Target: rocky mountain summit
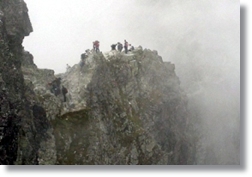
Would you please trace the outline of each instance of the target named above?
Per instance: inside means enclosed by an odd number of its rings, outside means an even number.
[[[30,87],[35,91],[36,97],[30,102],[38,102],[46,110],[47,118],[51,125],[47,132],[49,142],[45,141],[43,146],[44,151],[50,146],[51,155],[57,154],[55,164],[185,164],[189,163],[189,154],[190,148],[189,139],[186,133],[189,122],[186,107],[187,97],[181,90],[179,86],[179,80],[174,71],[176,66],[168,62],[163,62],[161,58],[156,51],[139,48],[129,54],[121,53],[114,51],[103,54],[94,52],[90,53],[83,68],[78,64],[75,65],[66,72],[56,76],[61,78],[61,84],[68,88],[67,101],[63,103],[63,94],[56,96],[51,93],[47,83],[55,79],[52,71],[39,69],[32,63],[32,55],[27,52],[24,53],[22,69],[26,83],[30,83]],[[46,164],[51,163],[48,152],[42,154],[39,159],[40,164]]]
[[[180,88],[180,82],[175,73],[175,66],[169,62],[164,62],[157,52],[139,47],[128,54],[112,51],[105,53],[90,52],[84,66],[77,64],[70,68],[66,72],[55,76],[54,71],[47,69],[38,69],[33,60],[33,56],[22,48],[22,39],[32,31],[25,3],[21,0],[0,0],[0,41],[1,48],[0,63],[0,102],[1,106],[0,113],[0,164],[63,164],[67,165],[82,164],[108,164],[126,164],[130,165],[143,164],[195,164],[195,136],[193,132],[191,117],[187,109],[187,96]],[[64,102],[62,93],[56,95],[51,92],[49,83],[57,78],[61,78],[60,88],[64,85],[68,90],[66,102]]]

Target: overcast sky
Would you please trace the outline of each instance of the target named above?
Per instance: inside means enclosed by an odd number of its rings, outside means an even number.
[[[111,43],[121,42],[125,39],[135,46],[141,45],[145,48],[149,48],[153,50],[157,50],[164,60],[176,63],[174,56],[177,48],[183,46],[185,41],[197,40],[204,48],[209,48],[229,51],[229,55],[235,55],[239,57],[239,1],[235,0],[149,0],[129,0],[125,1],[113,0],[35,0],[25,0],[29,10],[29,14],[34,30],[29,37],[26,37],[24,41],[25,50],[30,51],[34,56],[34,60],[39,68],[47,68],[54,69],[56,73],[65,72],[66,64],[73,65],[79,62],[81,53],[87,49],[92,47],[92,42],[97,39],[101,42],[101,51],[109,51]]]

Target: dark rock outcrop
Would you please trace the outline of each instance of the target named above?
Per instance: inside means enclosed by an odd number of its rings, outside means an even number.
[[[0,0],[0,59],[0,106],[1,104],[0,113],[0,164],[38,164],[39,151],[41,142],[47,138],[45,132],[49,126],[49,123],[42,121],[47,119],[44,113],[44,109],[35,101],[31,102],[26,96],[35,97],[35,93],[32,88],[26,86],[21,68],[21,61],[24,54],[22,44],[23,38],[33,31],[27,12],[28,11],[26,5],[23,0]],[[36,114],[39,113],[34,109],[39,109],[42,114]],[[41,128],[41,123],[43,126],[43,131]]]

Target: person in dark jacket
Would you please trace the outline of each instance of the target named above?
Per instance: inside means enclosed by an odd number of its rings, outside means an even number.
[[[81,60],[80,64],[81,68],[86,64],[86,60],[88,57],[89,56],[85,53],[81,54]]]
[[[125,52],[127,55],[128,51],[128,43],[125,39],[124,42],[124,46]]]
[[[62,84],[62,93],[64,98],[64,102],[66,102],[66,95],[68,92],[68,91]]]
[[[88,57],[86,53],[82,53],[84,54],[81,54],[81,59],[83,60],[87,58]]]
[[[116,50],[116,48],[117,44],[112,44],[111,46],[111,50]]]
[[[55,96],[59,95],[61,91],[60,90],[61,78],[59,77],[60,78],[56,78],[55,80],[48,84],[51,86],[51,91]]]
[[[117,46],[118,51],[120,51],[121,52],[123,48],[123,45],[119,42],[118,41]]]

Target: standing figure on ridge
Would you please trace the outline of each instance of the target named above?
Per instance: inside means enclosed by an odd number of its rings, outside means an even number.
[[[124,42],[124,46],[125,52],[127,55],[128,51],[128,43],[125,39]]]
[[[97,52],[101,51],[99,49],[100,44],[98,40],[97,39],[94,43],[93,41],[94,46],[94,50]]]
[[[123,46],[120,42],[116,43],[118,44],[117,47],[118,51],[121,52],[123,48]]]

